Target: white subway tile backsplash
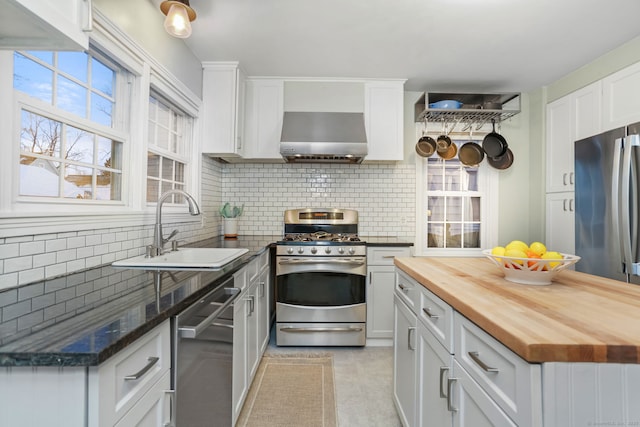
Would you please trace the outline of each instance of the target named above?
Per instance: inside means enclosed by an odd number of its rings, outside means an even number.
[[[82,236],[78,237],[72,237],[67,239],[67,248],[70,249],[77,248],[81,248],[86,246],[86,238],[85,236]]]
[[[33,265],[33,258],[29,256],[26,257],[12,258],[4,260],[4,270],[5,274],[7,273],[18,272],[22,270],[31,269]]]
[[[5,243],[1,245],[0,246],[0,258],[4,259],[7,258],[11,258],[19,256],[19,251],[20,247],[19,243]]]
[[[46,246],[45,244],[46,252],[51,252],[63,250],[67,249],[67,239],[63,238],[57,238],[50,240],[46,241]]]

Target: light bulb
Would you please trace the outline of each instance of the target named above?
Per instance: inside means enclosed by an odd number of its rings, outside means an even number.
[[[186,8],[181,4],[173,3],[170,8],[165,19],[164,26],[167,32],[172,35],[179,38],[187,38],[192,34],[192,29]]]

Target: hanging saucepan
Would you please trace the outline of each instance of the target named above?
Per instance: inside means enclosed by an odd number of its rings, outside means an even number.
[[[455,143],[451,143],[447,149],[445,151],[437,150],[437,154],[443,159],[445,160],[449,160],[455,157],[458,151],[457,147]]]
[[[422,136],[417,143],[415,147],[416,153],[422,157],[429,157],[435,153],[436,149],[436,141],[432,137],[428,136]]]
[[[470,135],[469,137],[470,141],[465,143],[459,150],[458,155],[459,160],[465,165],[471,167],[476,167],[481,163],[484,158],[485,153],[481,146],[472,140],[472,132],[470,129]]]
[[[448,152],[452,144],[452,142],[448,134],[446,127],[447,127],[446,123],[443,122],[443,134],[439,136],[438,137],[436,141],[437,146],[437,150],[439,154]]]
[[[489,158],[496,158],[502,156],[507,151],[508,145],[506,139],[501,135],[495,131],[495,119],[492,119],[493,131],[485,136],[482,143],[482,147]]]
[[[502,156],[496,157],[488,157],[488,163],[493,167],[497,169],[503,170],[509,168],[513,164],[514,158],[513,154],[510,148],[507,148],[505,152]]]

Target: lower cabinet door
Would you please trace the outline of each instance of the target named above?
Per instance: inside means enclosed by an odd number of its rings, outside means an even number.
[[[159,427],[171,425],[171,414],[170,405],[171,400],[170,391],[171,386],[170,381],[170,373],[168,370],[164,375],[124,416],[116,425],[116,427]]]
[[[422,427],[451,427],[453,422],[452,413],[449,409],[448,380],[452,375],[453,363],[453,357],[435,337],[426,326],[418,321],[418,341],[417,345],[418,369],[417,375],[418,381],[418,389],[417,396],[418,400],[416,425]]]
[[[453,423],[454,427],[516,427],[516,425],[481,388],[479,384],[473,380],[462,366],[456,361],[454,361],[454,368],[453,377],[448,380],[451,386],[447,387],[452,394],[450,398],[453,412]]]
[[[234,424],[242,408],[248,389],[247,369],[248,365],[247,360],[247,338],[246,334],[247,324],[247,316],[249,304],[245,298],[241,296],[236,301],[234,305],[233,345],[232,391],[233,413],[233,420]]]
[[[393,372],[394,376],[393,385],[394,402],[398,411],[401,421],[405,427],[415,427],[416,397],[416,328],[417,318],[396,295],[394,298],[394,361]]]

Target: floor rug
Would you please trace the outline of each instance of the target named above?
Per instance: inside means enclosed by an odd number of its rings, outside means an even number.
[[[240,427],[333,427],[337,426],[333,363],[332,357],[302,357],[264,356],[261,362],[236,425]]]

